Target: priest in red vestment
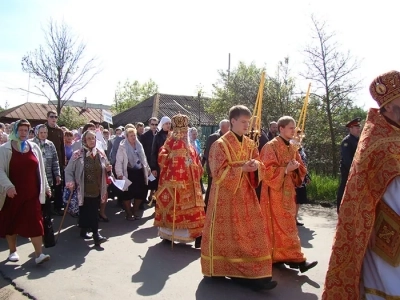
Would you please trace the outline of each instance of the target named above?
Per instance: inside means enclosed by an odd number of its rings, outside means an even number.
[[[199,157],[195,150],[188,140],[188,117],[184,115],[178,114],[171,119],[173,130],[169,135],[160,150],[158,157],[158,161],[160,168],[159,186],[156,195],[157,200],[156,204],[154,225],[159,227],[159,236],[164,239],[185,243],[193,242],[197,238],[201,236],[205,219],[204,202],[200,185],[200,181],[203,171]]]

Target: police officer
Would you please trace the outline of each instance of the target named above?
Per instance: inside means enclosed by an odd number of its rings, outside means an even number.
[[[349,134],[342,140],[341,145],[341,152],[340,169],[341,175],[339,188],[337,194],[337,212],[339,212],[339,208],[347,181],[350,169],[354,155],[356,151],[359,138],[361,131],[361,118],[356,118],[345,125],[349,130]]]

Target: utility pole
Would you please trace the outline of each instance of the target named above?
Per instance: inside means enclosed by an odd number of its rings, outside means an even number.
[[[230,77],[230,67],[231,59],[231,55],[229,52],[228,59],[228,83],[229,85]]]
[[[199,121],[198,123],[200,128],[201,126],[201,95],[202,91],[201,88],[198,92],[198,96],[199,108]]]

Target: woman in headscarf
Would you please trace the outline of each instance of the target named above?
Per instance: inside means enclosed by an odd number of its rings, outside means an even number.
[[[81,236],[88,238],[87,233],[89,229],[93,232],[93,239],[96,246],[100,246],[100,244],[106,242],[108,239],[100,235],[98,225],[98,214],[99,204],[107,201],[107,173],[111,171],[112,167],[108,162],[105,154],[96,148],[96,133],[91,130],[83,132],[82,139],[82,148],[74,152],[65,170],[66,186],[72,192],[76,187],[79,206],[79,225],[81,229]]]
[[[47,139],[48,131],[46,124],[40,124],[35,127],[34,132],[35,132],[35,136],[31,141],[35,143],[40,147],[44,161],[47,179],[49,186],[53,186],[53,177],[56,181],[56,185],[61,184],[61,177],[58,157],[57,152],[55,146],[51,141]],[[51,214],[50,207],[50,199],[46,199],[46,206],[45,212],[48,216]]]
[[[150,168],[152,173],[157,179],[156,178],[155,188],[157,191],[158,183],[158,178],[160,171],[160,167],[158,163],[158,155],[161,148],[164,144],[166,140],[171,129],[171,120],[169,117],[165,116],[163,117],[162,117],[158,125],[157,130],[158,130],[155,136],[154,136],[151,154]]]
[[[198,132],[197,128],[193,127],[189,129],[188,133],[189,137],[189,141],[192,146],[195,150],[201,161],[202,158],[201,145],[201,144],[198,138]],[[206,191],[205,191],[202,179],[202,176],[200,180],[200,185],[202,192],[202,194],[205,194]]]
[[[135,128],[128,128],[125,132],[126,139],[122,140],[118,149],[116,159],[115,172],[119,180],[125,176],[133,183],[128,187],[128,191],[124,192],[121,197],[122,198],[126,214],[126,220],[131,220],[140,219],[139,211],[141,202],[146,198],[147,192],[148,177],[150,173],[150,169],[148,165],[145,153],[142,145],[137,138],[137,132]],[[134,199],[134,204],[132,209],[131,207],[131,200]]]
[[[8,142],[3,145],[0,149],[0,237],[6,238],[10,252],[8,260],[14,262],[18,261],[19,257],[17,253],[16,244],[17,235],[30,238],[35,250],[36,259],[35,260],[36,264],[40,264],[50,259],[50,256],[42,253],[42,237],[44,233],[41,205],[45,203],[46,194],[51,197],[51,191],[46,176],[45,166],[39,146],[27,140],[30,127],[30,123],[26,120],[22,119],[14,123]]]

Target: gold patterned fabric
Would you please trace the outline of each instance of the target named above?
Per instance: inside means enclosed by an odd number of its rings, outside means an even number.
[[[202,241],[201,252],[201,261],[202,271],[205,276],[219,276],[238,277],[252,279],[268,277],[272,276],[272,264],[270,254],[270,246],[260,206],[256,195],[255,190],[264,172],[264,165],[260,163],[258,171],[258,177],[253,173],[244,173],[241,167],[250,157],[259,161],[258,152],[252,140],[244,136],[241,144],[235,134],[230,131],[215,142],[211,147],[208,160],[213,178]]]
[[[389,184],[396,176],[400,176],[400,128],[390,124],[376,109],[370,109],[353,161],[340,209],[338,223],[327,274],[322,299],[326,300],[349,299],[361,299],[360,291],[361,269],[366,251],[376,219],[377,207],[383,196]]]
[[[307,173],[307,171],[296,148],[292,144],[286,145],[281,137],[276,137],[262,148],[260,157],[265,166],[266,170],[262,185],[261,196],[261,206],[264,213],[269,235],[272,242],[272,258],[273,262],[291,262],[300,263],[306,260],[301,250],[301,246],[296,223],[296,204],[295,200],[296,194],[295,188],[301,185]],[[297,170],[285,174],[285,170],[288,164],[295,156],[300,165]]]
[[[205,217],[204,206],[205,206],[200,185],[200,181],[203,171],[199,157],[191,145],[188,144],[186,129],[180,130],[176,128],[173,134],[168,137],[165,143],[161,148],[159,153],[158,160],[160,167],[159,187],[156,193],[156,204],[154,225],[160,227],[167,228],[172,230],[179,229],[188,229],[189,236],[179,236],[174,234],[174,240],[180,242],[190,242],[201,235],[203,229]],[[169,234],[163,238],[171,239],[172,235]],[[173,120],[183,120],[174,117]]]
[[[375,241],[372,249],[375,253],[392,266],[396,267],[400,265],[400,216],[388,205],[384,201],[380,201],[377,207],[377,211],[375,224],[373,232],[375,236]]]
[[[391,71],[381,75],[374,79],[370,86],[370,91],[371,95],[378,103],[380,107],[382,107],[390,102],[396,98],[400,96],[400,73],[397,71]]]

